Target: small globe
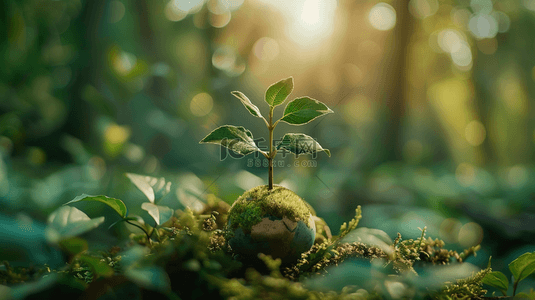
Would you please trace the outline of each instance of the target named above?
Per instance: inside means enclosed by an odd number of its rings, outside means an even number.
[[[304,252],[308,251],[314,243],[316,231],[314,219],[306,203],[297,195],[289,189],[276,185],[269,192],[267,184],[253,188],[247,191],[234,202],[230,209],[228,217],[228,227],[230,234],[228,242],[233,252],[237,254],[239,259],[243,261],[255,261],[261,252],[274,258],[280,258],[283,264],[296,262]]]

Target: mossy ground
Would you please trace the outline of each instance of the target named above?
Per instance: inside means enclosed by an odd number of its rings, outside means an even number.
[[[263,216],[268,215],[280,218],[284,216],[293,221],[303,221],[308,226],[308,219],[311,213],[307,204],[296,194],[292,191],[284,187],[278,185],[274,185],[273,190],[268,190],[268,185],[261,185],[247,191],[235,201],[230,209],[229,214],[230,229],[235,229],[239,227],[246,231],[250,231],[252,226],[260,222]]]

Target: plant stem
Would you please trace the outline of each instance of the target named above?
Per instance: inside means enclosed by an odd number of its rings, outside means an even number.
[[[268,174],[268,190],[272,190],[273,188],[273,154],[273,132],[274,128],[273,123],[273,111],[274,107],[270,105],[269,118],[269,124],[268,128],[269,132],[269,146],[268,161],[269,167]]]
[[[128,220],[125,220],[125,222],[127,222],[129,224],[137,227],[143,231],[147,237],[147,238],[149,245],[152,245],[151,239],[149,233],[141,226],[137,224],[133,223]]]
[[[513,297],[516,295],[516,291],[518,286],[519,280],[517,281],[516,279],[513,286]]]

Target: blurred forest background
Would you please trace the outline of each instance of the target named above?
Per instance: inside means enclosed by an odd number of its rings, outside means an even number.
[[[137,204],[145,198],[123,174],[129,172],[165,178],[172,182],[172,191],[163,201],[172,208],[198,207],[211,194],[231,204],[244,190],[267,183],[267,169],[260,158],[250,155],[239,159],[224,155],[218,146],[198,144],[210,131],[223,124],[245,126],[258,138],[268,136],[263,122],[249,115],[230,91],[242,90],[263,113],[268,110],[262,98],[268,85],[293,75],[295,87],[290,99],[307,95],[325,103],[336,112],[297,129],[282,123],[275,130],[275,140],[287,132],[304,132],[332,151],[332,157],[277,157],[285,166],[275,168],[275,182],[290,188],[312,205],[334,231],[351,218],[357,205],[363,205],[362,226],[381,229],[394,238],[398,231],[406,238],[417,238],[425,225],[429,236],[443,239],[455,250],[482,243],[482,249],[472,262],[483,268],[492,254],[493,269],[504,271],[510,261],[526,251],[535,251],[535,143],[535,0],[394,0],[381,2],[369,0],[154,0],[2,0],[0,50],[0,223],[1,258],[17,262],[51,263],[42,234],[47,215],[79,194],[103,194],[124,200],[131,213],[150,218]],[[97,243],[112,244],[116,241],[106,226],[101,226]],[[110,213],[107,208],[86,206],[84,210],[91,216]],[[274,116],[281,117],[283,108],[277,108]],[[117,220],[108,217],[107,225]]]

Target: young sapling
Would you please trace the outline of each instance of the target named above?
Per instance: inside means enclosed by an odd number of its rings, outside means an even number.
[[[299,258],[301,253],[309,250],[315,239],[315,225],[308,206],[300,197],[290,190],[273,184],[273,161],[278,151],[284,149],[298,156],[302,154],[312,154],[323,151],[330,157],[330,151],[323,148],[314,138],[302,133],[286,133],[276,146],[273,142],[273,133],[278,123],[282,121],[292,125],[304,125],[319,117],[334,112],[323,103],[307,96],[294,99],[287,104],[281,118],[273,122],[274,108],[284,103],[293,89],[293,78],[289,77],[270,86],[265,92],[265,100],[269,107],[268,119],[264,118],[257,106],[252,103],[249,98],[239,91],[232,92],[252,115],[263,120],[269,132],[269,151],[264,151],[257,146],[250,131],[241,126],[225,125],[218,127],[205,137],[200,143],[211,143],[220,145],[242,155],[246,155],[258,151],[268,160],[268,185],[256,187],[247,191],[235,201],[229,212],[228,230],[231,234],[228,242],[234,252],[243,260],[256,259],[258,253],[268,254],[275,258],[281,258],[283,262],[292,262]]]

